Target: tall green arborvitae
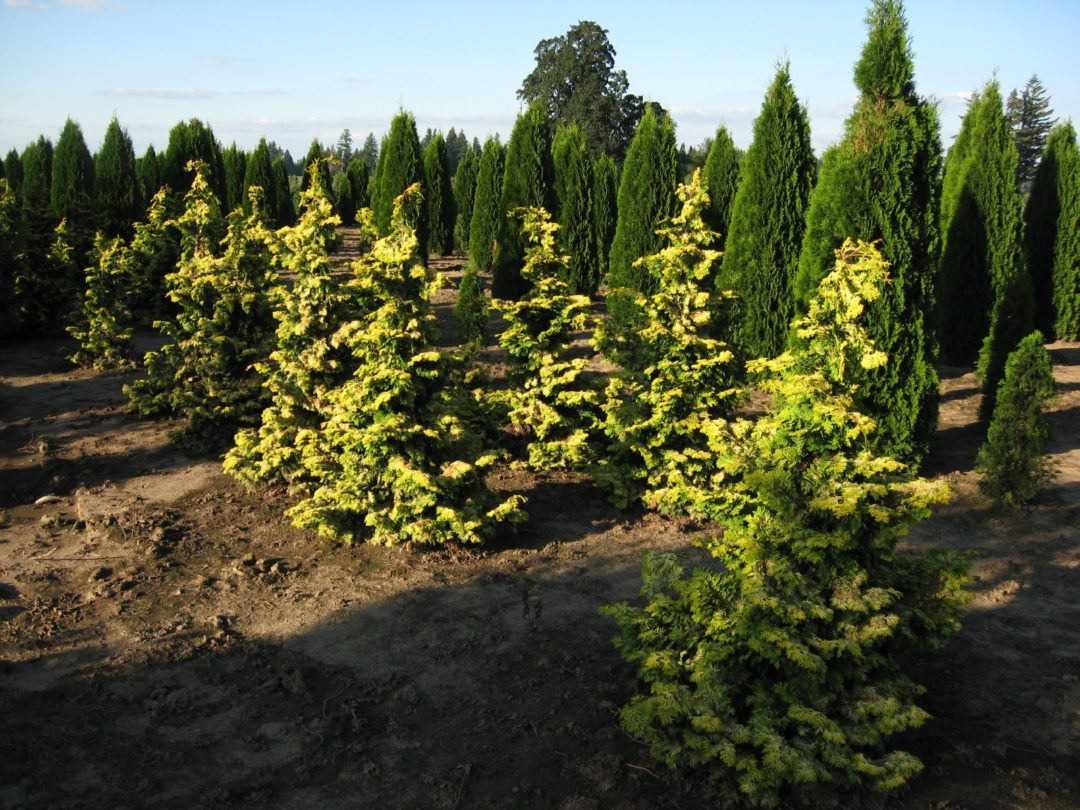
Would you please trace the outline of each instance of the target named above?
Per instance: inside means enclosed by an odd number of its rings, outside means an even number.
[[[131,238],[134,224],[142,214],[142,200],[136,173],[136,163],[132,140],[114,116],[107,127],[102,145],[95,159],[95,194],[99,229],[108,237],[122,236],[126,240]]]
[[[49,140],[41,136],[23,150],[21,157],[23,176],[19,206],[18,247],[15,278],[15,299],[19,322],[22,328],[31,332],[45,332],[56,308],[59,287],[54,287],[50,272],[49,255],[57,223],[53,215],[50,195],[53,149]]]
[[[15,296],[16,260],[18,237],[19,208],[16,196],[13,192],[9,181],[6,177],[0,179],[0,340],[18,332],[17,302]]]
[[[175,198],[180,199],[191,187],[195,175],[188,165],[201,164],[210,189],[218,200],[225,200],[225,178],[224,165],[220,147],[209,125],[196,118],[179,122],[170,130],[167,148],[161,160],[161,184],[169,186]],[[157,189],[153,189],[149,195],[156,193]]]
[[[136,159],[136,175],[138,183],[141,203],[140,207],[146,207],[164,184],[161,159],[151,144],[147,149],[143,156]]]
[[[470,148],[466,148],[458,163],[451,183],[456,214],[454,228],[454,248],[466,254],[469,249],[469,238],[479,170],[480,156]]]
[[[4,169],[4,176],[8,180],[11,192],[15,195],[16,201],[20,198],[23,175],[23,171],[21,158],[17,150],[13,148],[8,151],[3,161]]]
[[[354,197],[357,212],[364,208],[370,208],[369,185],[371,180],[367,163],[359,153],[348,165],[346,173],[349,178]],[[355,216],[347,222],[351,223],[356,221]]]
[[[82,131],[77,123],[68,118],[53,153],[50,197],[54,216],[57,221],[66,220],[69,240],[73,248],[75,261],[81,268],[93,242],[93,234],[97,227],[94,203],[94,160],[84,140]]]
[[[490,270],[494,262],[502,181],[504,166],[504,155],[503,148],[497,137],[491,137],[485,142],[479,164],[472,216],[469,233],[469,262],[480,271]]]
[[[243,184],[244,192],[242,205],[245,215],[250,215],[252,211],[251,207],[253,199],[260,201],[263,206],[262,214],[269,223],[277,223],[277,214],[272,165],[269,148],[265,138],[261,138],[258,144],[249,156],[247,161]],[[263,193],[254,197],[247,193],[249,189],[254,186],[259,187]]]
[[[245,195],[248,157],[234,142],[222,152],[223,167],[225,174],[225,196],[223,200],[225,209],[231,211],[243,206]]]
[[[655,253],[663,246],[663,237],[656,232],[662,222],[676,213],[678,176],[678,163],[674,124],[671,118],[656,105],[648,103],[630,145],[623,166],[617,201],[617,222],[609,253],[608,288],[648,294],[656,289],[656,280],[649,277],[646,267],[635,262],[640,258]],[[608,298],[608,312],[618,323],[629,323],[635,316],[636,310],[626,295],[615,295]]]
[[[804,312],[819,283],[833,263],[834,251],[847,237],[877,243],[889,266],[891,282],[870,308],[864,325],[875,345],[889,356],[888,366],[867,374],[860,384],[858,407],[877,421],[875,440],[880,452],[917,465],[925,455],[937,422],[939,384],[936,369],[934,286],[940,247],[938,219],[942,159],[936,105],[915,94],[913,63],[903,6],[899,0],[876,0],[867,16],[868,38],[854,72],[860,97],[845,127],[845,138],[828,154],[811,197],[795,289],[798,309]]]
[[[617,221],[617,204],[619,180],[619,172],[613,158],[607,155],[602,155],[594,161],[593,170],[594,185],[592,190],[593,218],[595,229],[596,255],[597,265],[595,271],[597,279],[604,279],[608,271],[610,246],[614,237]]]
[[[453,245],[453,197],[451,188],[445,139],[441,133],[436,133],[423,152],[424,183],[423,190],[428,222],[427,249],[428,254],[445,255],[451,252]]]
[[[276,227],[290,227],[296,223],[297,215],[291,192],[289,180],[283,156],[278,156],[271,165],[272,185],[272,192],[275,198],[275,203],[273,208],[276,213],[276,217],[272,224]]]
[[[372,196],[372,205],[379,234],[385,235],[389,233],[396,198],[415,183],[424,183],[423,159],[414,117],[411,113],[401,110],[392,120],[390,129],[380,149],[375,186]],[[416,221],[411,224],[417,232],[422,253],[426,247],[428,227],[425,205],[413,206]]]
[[[1055,336],[1058,340],[1075,341],[1080,338],[1080,156],[1078,152],[1076,131],[1070,122],[1058,126],[1051,133],[1034,178],[1025,211],[1025,255],[1035,293],[1036,326],[1046,334]]]
[[[493,269],[492,292],[495,297],[509,299],[517,298],[524,291],[525,283],[521,276],[525,247],[521,230],[512,213],[520,207],[542,207],[549,211],[554,210],[554,175],[551,154],[551,133],[543,105],[535,102],[526,112],[518,116],[508,142],[500,199],[496,238],[497,244]]]
[[[318,164],[321,173],[320,186],[325,194],[330,197],[333,187],[329,161],[328,163],[329,151],[317,139],[313,139],[305,156],[302,164],[301,191],[307,190],[311,183],[310,167]]]
[[[555,238],[559,251],[569,257],[565,272],[572,291],[577,294],[591,295],[597,290],[600,280],[598,272],[597,237],[592,205],[593,179],[593,165],[584,136],[576,124],[559,129],[553,142],[552,149],[558,228]]]
[[[897,746],[897,735],[930,719],[916,702],[924,690],[910,676],[912,654],[940,648],[960,626],[968,562],[953,552],[901,553],[896,547],[909,528],[949,496],[945,483],[916,478],[908,466],[872,451],[873,420],[856,409],[853,373],[889,362],[868,338],[858,319],[886,283],[884,263],[871,244],[847,242],[837,253],[836,268],[823,281],[804,318],[792,325],[800,339],[779,358],[753,361],[750,370],[768,403],[761,417],[723,421],[711,438],[718,465],[727,475],[716,485],[722,534],[701,542],[714,560],[686,574],[674,554],[647,556],[642,575],[644,608],[623,603],[605,608],[621,628],[617,646],[637,668],[646,688],[621,710],[622,723],[632,736],[649,744],[652,755],[670,768],[697,768],[714,783],[718,806],[777,807],[816,802],[843,806],[849,789],[895,790],[923,768],[917,757]]]
[[[719,234],[720,238],[716,247],[722,248],[730,227],[731,211],[738,185],[739,169],[739,155],[729,132],[725,127],[719,126],[707,155],[703,169],[703,179],[710,203],[703,216],[709,228]]]
[[[735,352],[744,357],[773,356],[780,352],[786,341],[789,324],[794,314],[794,283],[804,231],[806,211],[816,169],[807,114],[793,90],[788,64],[781,64],[766,94],[754,127],[754,139],[741,164],[739,184],[732,208],[718,288],[733,290],[737,297],[732,307],[730,336]]]

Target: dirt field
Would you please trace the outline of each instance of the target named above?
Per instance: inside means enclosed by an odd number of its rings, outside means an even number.
[[[249,493],[221,472],[217,459],[186,456],[169,442],[167,423],[141,422],[126,413],[121,386],[131,377],[72,370],[61,342],[35,342],[0,348],[0,808],[271,807],[302,808],[683,808],[709,805],[708,785],[668,774],[617,726],[615,712],[635,690],[634,674],[610,645],[615,625],[597,612],[600,605],[637,596],[639,559],[646,549],[693,551],[694,526],[640,512],[618,512],[582,477],[500,471],[494,485],[527,495],[531,522],[485,548],[421,551],[334,547],[292,527],[280,516],[288,501],[281,492]],[[974,552],[975,596],[963,633],[918,671],[934,721],[904,741],[928,766],[908,792],[886,799],[843,799],[841,806],[924,808],[1080,808],[1080,344],[1051,346],[1061,395],[1051,418],[1059,477],[1035,507],[1017,514],[998,514],[979,496],[971,467],[982,436],[974,420],[978,398],[971,373],[943,368],[942,421],[929,471],[954,486],[955,499],[911,535],[911,545],[965,548]]]

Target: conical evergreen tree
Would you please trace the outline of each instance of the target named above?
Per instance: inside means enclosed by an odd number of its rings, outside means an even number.
[[[201,163],[210,189],[218,200],[225,200],[225,173],[221,149],[209,125],[196,118],[177,123],[170,132],[167,148],[161,161],[161,183],[169,186],[175,199],[179,200],[191,187],[195,174],[187,166]],[[155,188],[150,194],[157,193]]]
[[[222,152],[222,156],[225,175],[225,196],[223,202],[226,210],[231,211],[243,206],[245,197],[247,167],[248,157],[234,142]]]
[[[317,162],[322,173],[320,185],[325,195],[331,196],[333,187],[330,167],[330,163],[326,160],[331,154],[317,139],[313,139],[303,161],[301,177],[301,191],[307,190],[311,182],[310,167]]]
[[[1035,294],[1036,326],[1047,335],[1053,335],[1060,340],[1074,341],[1080,338],[1080,156],[1078,152],[1076,131],[1070,122],[1055,128],[1051,134],[1035,175],[1025,210],[1025,255]]]
[[[754,125],[754,139],[741,164],[739,184],[732,208],[718,287],[736,292],[732,307],[730,336],[734,351],[744,357],[775,356],[783,349],[794,310],[793,286],[805,224],[805,217],[816,165],[811,145],[808,118],[793,89],[788,64],[781,64],[768,90]]]
[[[552,145],[558,228],[555,238],[558,251],[569,256],[566,270],[568,282],[573,293],[591,295],[599,287],[597,239],[592,200],[594,182],[593,163],[583,134],[575,124],[558,130]]]
[[[45,330],[50,308],[55,308],[57,300],[50,284],[48,258],[57,223],[53,215],[50,196],[53,150],[51,142],[42,135],[38,140],[28,145],[21,154],[23,178],[19,203],[19,241],[15,279],[15,299],[19,322],[22,328],[32,333]],[[53,302],[48,302],[51,294]]]
[[[617,223],[617,204],[619,180],[619,172],[613,158],[607,155],[602,155],[594,161],[593,172],[594,185],[592,190],[593,216],[595,231],[597,265],[595,271],[597,279],[604,279],[608,271],[609,263],[609,254]]]
[[[707,155],[703,169],[703,181],[710,200],[710,205],[703,214],[703,218],[710,229],[719,234],[718,249],[722,248],[730,227],[731,210],[738,185],[739,169],[739,155],[729,132],[721,125],[717,130]]]
[[[390,129],[380,149],[375,187],[372,196],[372,205],[375,217],[375,222],[380,234],[389,234],[395,199],[414,183],[423,183],[424,178],[422,154],[416,129],[415,119],[411,113],[401,110],[392,120]],[[412,223],[417,232],[422,251],[426,247],[428,226],[425,206],[419,205],[414,207],[417,221]]]
[[[253,200],[260,201],[263,206],[262,215],[268,223],[276,223],[278,218],[272,164],[268,145],[265,138],[261,138],[257,146],[248,157],[243,183],[244,197],[242,204],[245,215],[251,216],[252,211],[251,207]],[[263,194],[254,196],[248,194],[248,190],[254,186],[261,189]]]
[[[1006,116],[1013,131],[1018,153],[1017,180],[1020,187],[1025,192],[1029,191],[1049,135],[1057,121],[1053,117],[1048,94],[1037,75],[1033,75],[1027,82],[1020,96],[1013,90],[1006,101]]]
[[[480,271],[490,270],[494,261],[502,180],[504,168],[504,155],[502,146],[497,137],[491,137],[485,142],[478,169],[476,189],[469,235],[469,262]]]
[[[663,221],[676,213],[678,176],[678,164],[674,122],[658,105],[648,103],[626,154],[618,194],[616,227],[609,251],[608,291],[623,289],[628,291],[628,295],[608,294],[608,312],[619,323],[627,324],[635,317],[636,309],[630,301],[634,292],[650,293],[656,289],[655,280],[650,278],[645,265],[634,265],[639,258],[656,253],[663,245],[663,237],[656,232]]]
[[[4,171],[4,176],[8,180],[11,192],[15,195],[16,201],[20,198],[23,175],[22,162],[19,154],[17,150],[13,148],[8,151],[3,161]]]
[[[936,425],[939,385],[934,360],[934,286],[939,250],[938,211],[942,159],[936,106],[915,94],[914,69],[903,6],[900,0],[875,0],[867,17],[869,35],[854,74],[861,96],[846,124],[844,140],[829,153],[811,197],[795,290],[798,310],[804,311],[821,280],[832,266],[836,249],[847,237],[877,243],[890,268],[891,281],[866,315],[865,326],[875,345],[889,356],[889,364],[860,380],[859,408],[877,421],[876,441],[879,452],[917,465],[925,455]]]
[[[153,198],[164,184],[161,160],[151,144],[147,149],[143,156],[136,160],[136,173],[142,205],[140,207],[148,206]]]
[[[452,181],[452,189],[456,213],[454,229],[454,245],[456,250],[467,253],[469,248],[469,238],[478,177],[480,158],[471,148],[467,148],[458,162]]]
[[[95,159],[95,185],[97,214],[99,227],[106,237],[122,236],[126,241],[132,237],[134,224],[142,214],[141,196],[136,171],[136,163],[132,140],[114,116],[107,127],[102,146]]]
[[[81,128],[72,120],[68,118],[55,148],[53,157],[50,196],[54,217],[57,221],[66,220],[68,237],[74,252],[73,258],[79,266],[83,266],[92,245],[96,222],[94,207],[94,160],[85,142]]]
[[[445,139],[441,133],[436,133],[423,151],[424,183],[424,197],[428,220],[427,253],[437,255],[445,255],[451,252],[453,247],[453,227],[454,209]]]
[[[17,305],[15,295],[16,263],[16,254],[18,243],[19,206],[16,196],[13,192],[9,181],[6,177],[0,179],[0,340],[18,332]]]
[[[275,198],[274,210],[276,214],[272,224],[276,227],[291,227],[297,222],[297,216],[285,163],[284,158],[280,155],[271,163],[272,185],[272,192]]]
[[[554,209],[554,177],[551,153],[551,135],[543,105],[535,103],[517,118],[508,143],[500,199],[497,226],[497,242],[492,281],[492,293],[496,298],[515,299],[524,291],[525,283],[521,276],[525,246],[520,227],[512,212],[521,207],[542,207],[549,211]]]

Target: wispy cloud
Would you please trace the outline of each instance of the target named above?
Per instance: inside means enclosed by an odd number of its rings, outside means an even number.
[[[195,89],[180,90],[156,88],[120,88],[99,90],[97,94],[111,97],[155,99],[166,100],[185,100],[208,99],[215,95],[207,90]]]
[[[196,58],[200,63],[213,66],[229,66],[253,61],[248,58],[222,54],[205,54]]]
[[[118,8],[111,0],[59,0],[60,5],[77,8],[88,11],[103,11]]]
[[[752,108],[740,106],[706,108],[702,107],[674,106],[669,109],[670,114],[677,119],[685,121],[702,121],[706,122],[729,121],[752,119],[758,111]]]
[[[286,95],[284,90],[273,88],[265,89],[228,91],[227,95],[234,96],[255,96],[262,97],[281,96]]]
[[[374,81],[373,77],[365,76],[343,76],[340,81],[349,84],[366,84]]]
[[[36,2],[33,0],[3,0],[4,7],[9,8],[18,8],[41,9],[48,8],[48,3],[42,2]]]

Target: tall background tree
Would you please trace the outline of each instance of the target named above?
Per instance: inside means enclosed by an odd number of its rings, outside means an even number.
[[[72,259],[82,268],[93,241],[93,235],[97,224],[94,208],[94,162],[79,125],[68,118],[57,142],[53,155],[50,197],[55,220],[66,220],[68,237],[74,253]]]
[[[162,161],[161,183],[169,186],[174,198],[179,201],[190,188],[194,178],[194,172],[186,167],[193,162],[201,162],[211,190],[219,200],[225,199],[225,188],[224,165],[220,146],[209,125],[196,118],[177,123],[170,132],[168,145]]]
[[[529,105],[539,102],[554,125],[575,124],[579,126],[593,155],[608,154],[622,160],[643,112],[643,98],[629,93],[625,71],[614,69],[615,51],[607,37],[607,30],[590,21],[581,21],[570,28],[565,35],[543,40],[535,47],[536,67],[523,81],[516,96]]]
[[[298,218],[290,187],[288,174],[284,156],[278,156],[272,163],[272,176],[273,180],[272,191],[275,197],[274,209],[276,213],[276,218],[273,224],[277,227],[293,226]]]
[[[484,145],[478,168],[476,189],[469,235],[469,262],[479,271],[491,270],[494,261],[503,173],[504,169],[504,151],[498,137],[490,137]]]
[[[37,141],[30,143],[21,153],[22,174],[21,193],[19,201],[18,254],[15,281],[16,306],[21,327],[31,331],[44,331],[49,305],[45,300],[48,292],[48,257],[56,225],[51,203],[50,188],[52,175],[53,145],[46,137],[40,135]]]
[[[136,162],[132,140],[114,116],[107,127],[101,148],[95,158],[95,199],[99,229],[108,237],[121,236],[129,241],[133,234],[133,225],[143,214],[142,198],[136,173]]]
[[[597,266],[595,271],[597,279],[604,279],[608,271],[610,247],[614,237],[617,221],[617,206],[619,179],[619,171],[613,158],[608,155],[601,155],[593,163],[593,178],[594,182],[592,193],[593,220],[595,229],[596,255]]]
[[[735,291],[738,297],[731,305],[730,343],[744,357],[775,356],[782,350],[794,311],[793,285],[804,228],[806,211],[816,165],[811,145],[808,116],[793,90],[788,64],[781,64],[766,94],[753,129],[753,140],[741,164],[738,189],[734,199],[718,283],[721,288]]]
[[[423,161],[414,116],[402,109],[392,120],[390,129],[380,150],[372,202],[376,226],[381,234],[385,234],[389,231],[395,199],[413,184],[424,180]],[[421,249],[427,244],[427,219],[425,206],[415,206],[414,224]]]
[[[21,157],[16,149],[13,148],[8,151],[3,161],[4,175],[9,182],[11,191],[15,196],[17,200],[21,191],[21,186],[23,174]]]
[[[845,138],[827,154],[818,184],[812,192],[796,285],[798,310],[805,311],[820,282],[833,264],[835,251],[847,237],[876,243],[889,264],[891,281],[866,315],[866,328],[876,347],[890,359],[884,367],[859,376],[859,407],[879,422],[875,438],[879,452],[916,464],[924,457],[936,426],[939,383],[935,367],[934,286],[939,250],[938,207],[942,158],[936,105],[915,93],[913,59],[901,0],[875,0],[867,16],[868,37],[854,73],[860,97],[845,126]]]
[[[367,166],[362,157],[356,155],[349,162],[345,170],[337,175],[334,180],[335,187],[335,212],[341,220],[342,224],[351,225],[356,224],[356,215],[359,209],[368,205],[368,198],[367,194],[368,180]]]
[[[278,218],[277,201],[275,193],[272,163],[268,146],[265,138],[261,138],[256,147],[249,156],[246,165],[246,170],[243,182],[243,195],[241,203],[245,214],[250,215],[252,211],[252,198],[248,190],[254,186],[260,187],[264,193],[255,198],[261,202],[266,220],[271,223],[276,223]]]
[[[469,246],[469,237],[476,191],[480,159],[478,154],[468,147],[458,162],[451,182],[455,208],[454,245],[457,250],[467,253]]]
[[[675,214],[677,203],[678,170],[674,122],[658,105],[649,104],[646,108],[627,152],[618,193],[616,226],[609,254],[608,287],[650,293],[655,287],[644,266],[633,266],[637,259],[655,253],[663,246],[663,238],[656,233],[664,219]],[[625,298],[613,297],[609,299],[609,312],[617,321],[624,322],[633,317],[634,309]]]
[[[321,186],[328,199],[332,193],[333,186],[329,161],[325,159],[330,156],[331,151],[324,147],[317,139],[313,139],[306,154],[302,166],[300,191],[305,191],[311,183],[309,168],[312,164],[318,162],[320,174]]]
[[[703,220],[709,228],[719,234],[719,240],[716,247],[721,248],[729,230],[730,225],[731,209],[737,189],[739,172],[739,152],[736,148],[729,132],[725,127],[719,126],[709,148],[703,167],[703,182],[709,197],[710,205],[703,213]]]
[[[427,249],[428,254],[443,255],[451,252],[453,245],[453,225],[454,209],[445,139],[441,133],[435,133],[423,152],[424,183],[423,192],[428,222]]]
[[[599,284],[596,230],[592,211],[593,167],[583,133],[575,124],[558,129],[552,144],[557,220],[560,226],[555,235],[555,242],[560,253],[568,255],[565,280],[574,294],[593,294]]]
[[[164,184],[162,161],[152,145],[149,145],[144,155],[136,159],[136,175],[139,187],[141,202],[141,208],[145,208],[153,197]]]
[[[497,245],[493,270],[493,296],[500,298],[515,298],[523,292],[524,284],[520,272],[524,262],[524,243],[519,220],[511,214],[519,207],[542,207],[550,212],[554,210],[554,180],[551,153],[551,133],[544,107],[536,102],[517,118],[508,143],[497,224]]]
[[[225,196],[222,202],[227,212],[243,206],[246,188],[245,176],[248,170],[247,164],[248,156],[234,142],[230,146],[223,150],[222,157],[225,176]]]
[[[1048,94],[1037,75],[1032,75],[1019,95],[1015,89],[1010,92],[1006,102],[1006,115],[1012,129],[1018,152],[1017,181],[1023,191],[1028,192],[1035,176],[1036,169],[1056,120],[1052,116],[1053,112]]]

